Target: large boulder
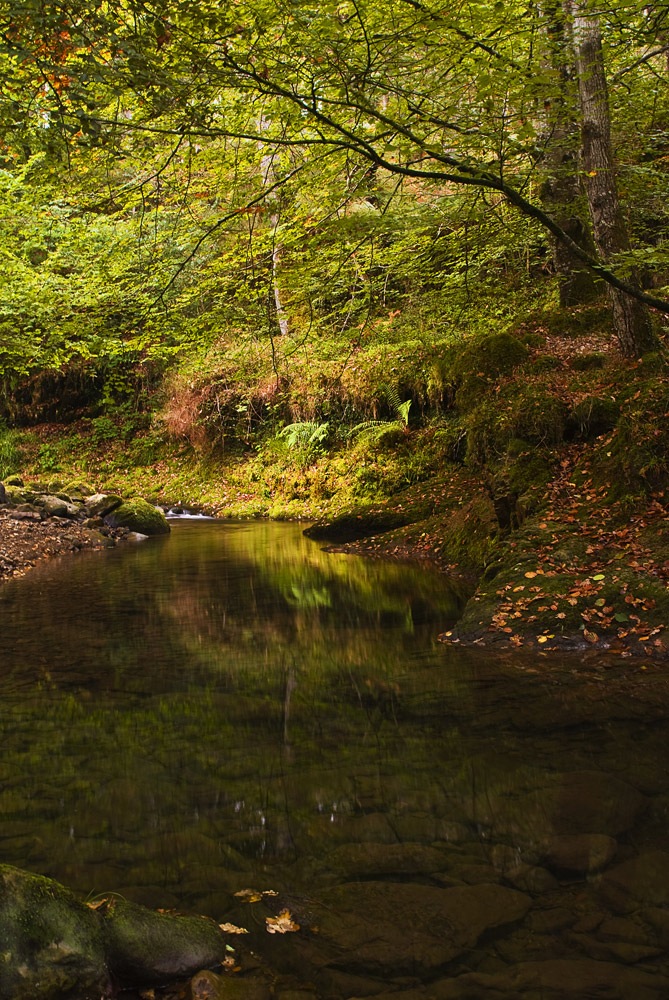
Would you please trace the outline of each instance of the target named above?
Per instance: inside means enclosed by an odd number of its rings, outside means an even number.
[[[111,995],[111,982],[138,986],[152,986],[191,976],[202,969],[220,965],[226,957],[227,937],[214,921],[203,917],[180,916],[154,911],[123,899],[110,898],[88,906],[57,882],[7,865],[0,865],[0,1000],[100,1000]]]
[[[117,528],[123,527],[135,532],[146,535],[157,535],[169,533],[170,527],[163,511],[150,504],[142,498],[133,498],[124,502],[106,515],[105,521],[110,527]]]
[[[77,900],[71,892],[52,880],[5,865],[0,865],[0,996],[5,1000],[59,1000],[72,994],[92,1000],[110,995],[110,984],[105,959],[100,923],[96,913]]]
[[[130,985],[153,985],[194,975],[198,971],[222,963],[226,956],[226,936],[213,920],[156,912],[123,899],[112,899],[104,909],[102,933],[109,966],[117,979]]]

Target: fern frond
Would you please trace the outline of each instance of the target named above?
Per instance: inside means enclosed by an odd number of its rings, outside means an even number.
[[[346,433],[345,437],[350,438],[374,429],[380,427],[387,426],[387,421],[371,420],[369,421],[365,421],[358,424],[353,427]]]
[[[323,441],[327,435],[329,426],[329,422],[319,424],[314,421],[308,421],[306,422],[299,422],[287,425],[277,434],[277,438],[284,438],[289,449],[308,448]]]

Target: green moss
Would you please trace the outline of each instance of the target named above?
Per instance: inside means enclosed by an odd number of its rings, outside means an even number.
[[[105,521],[113,527],[124,527],[136,532],[147,535],[156,535],[170,533],[169,525],[162,511],[156,508],[141,498],[136,497],[126,501],[106,515]]]
[[[457,387],[455,401],[458,408],[463,411],[468,410],[478,399],[481,393],[486,391],[502,376],[508,375],[528,359],[528,349],[521,341],[507,333],[498,333],[468,343],[463,349],[454,362],[453,371]]]
[[[580,338],[587,334],[608,331],[611,322],[609,307],[603,301],[585,306],[580,306],[567,309],[557,309],[547,315],[546,320],[550,335]]]
[[[185,978],[204,968],[220,964],[226,956],[226,939],[216,923],[203,917],[190,917],[154,912],[124,899],[113,899],[104,913],[102,934],[110,968],[117,979],[137,985],[152,985],[178,978]]]
[[[570,364],[573,370],[578,371],[585,371],[600,370],[604,368],[606,358],[604,354],[600,352],[590,352],[577,355],[571,359]]]
[[[467,462],[475,466],[483,466],[502,457],[513,439],[523,439],[533,446],[554,445],[563,439],[567,415],[567,407],[563,400],[553,395],[549,388],[541,383],[528,383],[524,382],[509,386],[494,399],[484,400],[467,418]]]

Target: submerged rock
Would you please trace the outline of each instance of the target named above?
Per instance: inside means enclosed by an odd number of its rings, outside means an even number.
[[[609,870],[602,878],[600,889],[601,895],[606,904],[619,913],[629,913],[643,906],[658,907],[669,909],[669,853],[658,850],[644,853]]]
[[[484,933],[522,919],[531,905],[531,899],[516,890],[489,884],[441,889],[425,885],[377,882],[342,884],[323,894],[313,914],[319,931],[309,958],[322,966],[338,966],[344,963],[347,969],[364,968],[372,974],[412,974],[417,969],[428,971],[437,968],[473,947]]]
[[[105,516],[105,521],[110,527],[115,528],[125,527],[132,531],[146,535],[156,535],[170,533],[170,527],[163,511],[153,506],[141,498],[134,498],[125,501]]]
[[[544,860],[545,864],[553,870],[561,873],[586,875],[600,871],[611,863],[617,851],[617,842],[612,838],[603,834],[578,834],[576,835],[564,835],[554,838],[549,845]]]
[[[267,986],[262,982],[245,978],[239,979],[220,976],[211,971],[205,970],[194,976],[189,985],[190,992],[188,1000],[270,1000],[271,995]],[[301,992],[299,996],[305,996]]]
[[[524,998],[531,1000],[583,1000],[590,997],[611,1000],[661,1000],[668,995],[669,981],[665,976],[622,966],[616,963],[582,959],[557,959],[521,963],[500,974],[469,973],[434,985],[434,994],[441,1000],[517,1000]]]
[[[100,924],[96,913],[77,900],[71,892],[52,880],[5,865],[0,865],[0,997],[7,1000],[58,1000],[71,994],[93,1000],[110,995],[110,983],[106,965]]]

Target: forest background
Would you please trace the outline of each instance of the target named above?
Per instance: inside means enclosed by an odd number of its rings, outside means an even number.
[[[316,535],[376,552],[418,555],[471,576],[475,590],[460,636],[522,642],[639,643],[647,653],[664,652],[662,625],[669,619],[668,572],[669,389],[665,347],[669,292],[669,7],[638,2],[424,3],[412,0],[229,3],[82,2],[1,4],[0,209],[0,477],[18,473],[63,487],[76,479],[169,502],[191,502],[225,515],[305,516],[323,521]]]

